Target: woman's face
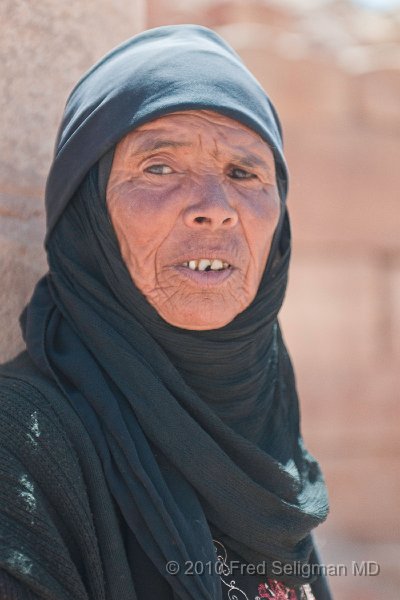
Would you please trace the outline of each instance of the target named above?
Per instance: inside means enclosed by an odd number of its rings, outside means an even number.
[[[280,204],[276,184],[274,157],[271,150],[258,134],[234,120],[211,111],[197,110],[171,114],[142,125],[124,137],[117,146],[107,188],[107,206],[120,246],[122,256],[137,287],[165,321],[177,327],[194,330],[204,330],[222,327],[231,321],[251,303],[257,292],[267,260],[274,231],[279,218]]]

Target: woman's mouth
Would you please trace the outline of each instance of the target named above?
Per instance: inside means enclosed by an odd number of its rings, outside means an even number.
[[[193,259],[183,263],[181,266],[188,268],[194,271],[221,271],[230,268],[229,264],[221,259],[216,259],[200,258],[198,259]]]
[[[221,258],[196,258],[186,261],[175,267],[179,272],[182,275],[198,285],[208,287],[220,284],[230,277],[235,269],[227,262]]]

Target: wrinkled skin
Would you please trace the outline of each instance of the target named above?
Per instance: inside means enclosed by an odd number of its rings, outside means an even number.
[[[151,121],[130,132],[117,145],[107,188],[107,206],[120,246],[122,256],[135,284],[165,321],[177,327],[194,330],[218,329],[230,322],[251,303],[257,292],[268,256],[274,231],[279,218],[280,204],[276,184],[274,158],[271,150],[258,134],[236,121],[211,111],[197,110],[174,113]],[[231,266],[219,271],[193,271],[187,265],[188,261],[203,258],[220,259]]]

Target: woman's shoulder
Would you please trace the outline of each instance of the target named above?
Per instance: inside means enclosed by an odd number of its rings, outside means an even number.
[[[22,390],[29,387],[38,392],[45,393],[52,392],[56,394],[61,394],[54,382],[40,371],[31,359],[27,351],[23,351],[15,357],[4,363],[0,364],[0,390],[3,391],[9,390],[12,395],[12,390]]]
[[[0,546],[0,568],[16,579],[27,589],[32,591],[55,590],[55,576],[64,582],[68,580],[75,597],[85,598],[85,591],[76,564],[83,560],[82,534],[91,541],[91,550],[96,547],[95,535],[82,471],[76,450],[59,411],[55,408],[62,400],[57,388],[36,370],[26,355],[22,355],[0,368],[0,483],[2,502],[0,517],[1,529],[6,534]]]
[[[93,474],[102,477],[91,440],[80,419],[57,385],[37,369],[27,354],[23,353],[11,362],[0,366],[0,459],[3,471],[7,469],[9,477],[20,479],[23,475],[35,481],[50,502],[56,507],[59,514],[64,510],[66,515],[75,514],[78,507],[85,508],[86,518],[89,514],[88,487],[88,479]]]
[[[68,455],[69,459],[73,458],[74,450],[66,424],[72,419],[77,419],[76,415],[56,385],[36,368],[26,351],[11,361],[0,366],[0,438],[3,446],[7,447],[19,456],[26,454],[26,458],[29,464],[34,464],[36,455],[43,457],[45,450],[49,450],[60,459],[60,454]]]
[[[0,513],[0,529],[6,533],[4,544],[0,541],[0,569],[18,580],[25,589],[44,597],[71,598],[84,600],[105,598],[105,583],[103,565],[117,575],[112,581],[110,598],[116,599],[123,596],[121,589],[132,589],[129,570],[123,552],[123,545],[112,500],[106,485],[101,463],[84,425],[58,387],[35,367],[27,354],[23,353],[11,362],[0,366],[0,484],[2,509]]]
[[[81,457],[82,449],[76,437],[83,428],[77,416],[55,384],[38,370],[30,360],[28,354],[24,353],[8,363],[0,366],[0,450],[1,472],[8,482],[14,482],[14,492],[27,501],[29,495],[29,486],[35,484],[50,503],[57,507],[59,513],[61,504],[70,497],[69,509],[73,510],[73,499],[80,499],[76,506],[83,507],[82,500],[86,494],[86,486]],[[25,486],[27,494],[20,493]],[[10,492],[13,485],[9,485]],[[27,509],[27,502],[23,505]]]
[[[47,412],[53,406],[61,401],[62,393],[51,379],[47,377],[38,369],[25,351],[20,354],[8,362],[0,365],[0,412],[11,400],[15,405],[14,413],[25,406],[28,411],[32,406]]]

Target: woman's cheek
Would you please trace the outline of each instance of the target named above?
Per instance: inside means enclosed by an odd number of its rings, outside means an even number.
[[[167,214],[176,212],[182,200],[182,189],[178,182],[162,183],[157,184],[144,181],[146,182],[136,182],[124,190],[122,197],[128,209],[136,214],[141,214],[149,216],[154,216],[163,215],[163,218]]]
[[[176,201],[176,195],[168,189],[163,189],[136,184],[135,186],[127,186],[120,190],[117,198],[110,197],[109,209],[112,220],[118,228],[135,243],[150,243],[157,238],[163,239],[165,233],[175,222],[181,210],[179,205]]]
[[[251,190],[246,193],[241,193],[237,200],[238,212],[242,215],[242,220],[246,220],[251,228],[259,229],[267,233],[271,228],[274,229],[278,223],[280,212],[280,203],[278,194],[273,190],[258,189],[260,190]]]

